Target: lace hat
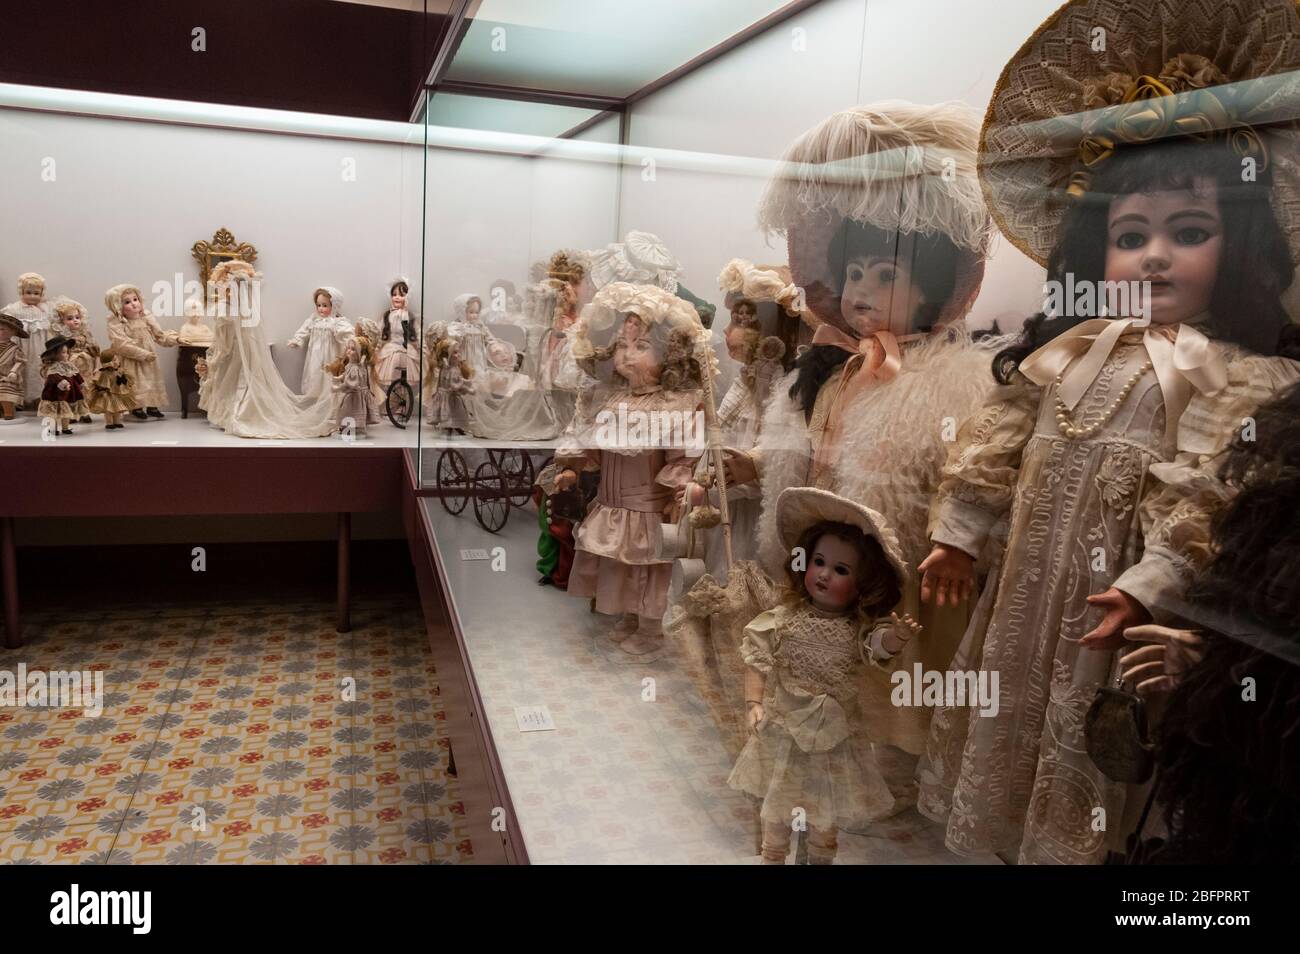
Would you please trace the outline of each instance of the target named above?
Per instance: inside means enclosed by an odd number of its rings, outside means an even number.
[[[1296,258],[1300,245],[1300,169],[1297,165],[1296,105],[1300,100],[1300,19],[1295,0],[1071,0],[1037,28],[1005,66],[995,88],[980,135],[979,178],[990,210],[1003,234],[1024,253],[1044,265],[1057,242],[1057,233],[1071,199],[1088,191],[1093,173],[1117,151],[1137,144],[1173,138],[1219,139],[1241,159],[1253,158],[1259,171],[1271,168],[1273,205]]]
[[[977,113],[963,103],[920,105],[902,101],[887,101],[837,112],[803,134],[788,149],[759,206],[759,225],[767,231],[786,234],[792,278],[804,289],[807,306],[801,317],[814,329],[824,322],[849,332],[840,314],[839,287],[843,276],[831,274],[829,254],[833,238],[846,219],[903,235],[944,233],[959,249],[954,286],[937,320],[943,323],[965,315],[979,290],[993,229],[980,194],[976,173]]]
[[[796,546],[802,533],[815,524],[822,522],[835,522],[857,527],[866,535],[879,543],[888,563],[895,572],[900,589],[907,587],[911,572],[903,557],[897,536],[879,512],[825,490],[809,487],[794,487],[783,490],[777,498],[777,529],[783,546],[789,551]]]
[[[588,253],[592,283],[598,290],[613,282],[622,282],[652,284],[671,293],[676,293],[681,265],[658,236],[650,232],[630,230],[621,243],[612,243],[603,249]]]
[[[615,282],[600,289],[591,303],[584,307],[572,330],[573,337],[572,354],[575,359],[581,360],[593,357],[595,349],[592,339],[593,332],[599,337],[616,331],[624,316],[634,313],[645,323],[668,323],[673,330],[684,332],[693,341],[695,356],[716,375],[716,358],[712,353],[710,333],[702,324],[695,308],[688,302],[663,289],[650,285]]]

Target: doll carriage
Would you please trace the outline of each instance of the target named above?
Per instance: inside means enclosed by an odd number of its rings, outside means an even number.
[[[484,451],[485,459],[474,461],[475,452],[446,447],[439,454],[435,470],[435,492],[447,513],[460,515],[472,501],[475,520],[489,533],[499,533],[506,525],[511,507],[523,507],[531,500],[536,471],[530,453],[517,448],[489,448]]]

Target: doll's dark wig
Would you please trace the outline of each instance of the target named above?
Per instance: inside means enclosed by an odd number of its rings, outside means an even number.
[[[854,259],[897,259],[907,255],[912,277],[927,300],[917,308],[910,331],[930,331],[954,290],[959,254],[957,247],[946,234],[900,233],[845,218],[830,243],[827,265],[835,284],[837,309],[843,289],[845,270]],[[789,393],[806,415],[810,415],[818,392],[832,373],[852,355],[836,346],[816,345],[808,348],[796,363],[798,373]]]
[[[1152,862],[1251,865],[1300,863],[1300,509],[1300,385],[1291,387],[1256,412],[1254,441],[1239,437],[1226,452],[1220,475],[1239,492],[1213,522],[1213,554],[1189,590],[1189,600],[1217,620],[1231,619],[1234,634],[1206,632],[1206,655],[1181,677],[1158,726],[1156,800],[1162,808],[1169,834],[1163,846],[1150,858]],[[1245,679],[1254,680],[1254,702],[1247,699]]]
[[[1242,160],[1225,145],[1223,137],[1207,143],[1184,138],[1121,148],[1094,173],[1089,190],[1066,210],[1047,268],[1047,279],[1065,285],[1067,274],[1072,274],[1075,285],[1104,281],[1109,212],[1113,198],[1139,193],[1186,190],[1195,193],[1206,179],[1216,185],[1223,228],[1223,256],[1211,301],[1211,320],[1201,327],[1209,336],[1241,345],[1259,354],[1300,357],[1287,315],[1279,298],[1291,285],[1294,270],[1289,245],[1270,202],[1272,178],[1268,168],[1258,171],[1255,182],[1242,182]],[[999,383],[1008,384],[1023,357],[1090,316],[1049,317],[1042,311],[1026,320],[1019,341],[995,355],[992,372]]]

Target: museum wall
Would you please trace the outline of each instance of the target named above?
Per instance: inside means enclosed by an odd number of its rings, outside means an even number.
[[[1060,5],[1058,0],[1001,0],[995,17],[981,4],[954,4],[945,0],[826,0],[633,105],[629,120],[630,145],[776,160],[794,138],[834,111],[887,98],[932,103],[956,98],[984,111],[991,96],[999,68],[1033,29]],[[766,262],[785,262],[785,250],[779,238],[768,245],[754,223],[765,179],[735,162],[738,171],[722,174],[673,170],[660,161],[650,182],[639,165],[623,170],[619,228],[656,231],[683,262],[685,283],[699,294],[717,301],[716,275],[728,258],[739,256]],[[982,328],[997,319],[1002,328],[1013,327],[1038,307],[1043,270],[1004,240],[997,239],[980,296],[969,319]]]
[[[321,283],[336,286],[344,293],[346,316],[376,316],[385,304],[385,281],[398,270],[419,265],[418,227],[402,227],[404,207],[420,208],[419,150],[388,144],[10,110],[0,111],[0,181],[6,182],[5,228],[0,231],[0,275],[4,276],[3,303],[18,297],[12,283],[22,271],[36,271],[47,277],[47,296],[67,295],[87,306],[96,340],[107,345],[105,289],[122,281],[138,285],[153,308],[155,281],[173,286],[176,274],[197,282],[198,268],[190,247],[223,226],[258,248],[257,268],[263,273],[262,308],[279,371],[295,387],[300,377],[304,352],[282,346],[312,310],[311,291]],[[179,407],[174,372],[176,350],[159,349],[172,408]],[[163,327],[178,327],[184,319],[157,314]]]

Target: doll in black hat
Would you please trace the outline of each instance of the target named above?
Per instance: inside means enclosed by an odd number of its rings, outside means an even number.
[[[21,320],[7,310],[0,311],[0,421],[15,422],[15,409],[23,404],[25,397],[26,358],[19,339],[29,338],[29,332],[25,329]]]
[[[46,370],[46,378],[37,412],[42,420],[49,418],[54,420],[58,431],[65,435],[73,433],[70,427],[72,420],[88,413],[82,389],[83,381],[80,371],[70,360],[70,350],[73,340],[57,334],[48,340],[42,356],[42,363]]]

